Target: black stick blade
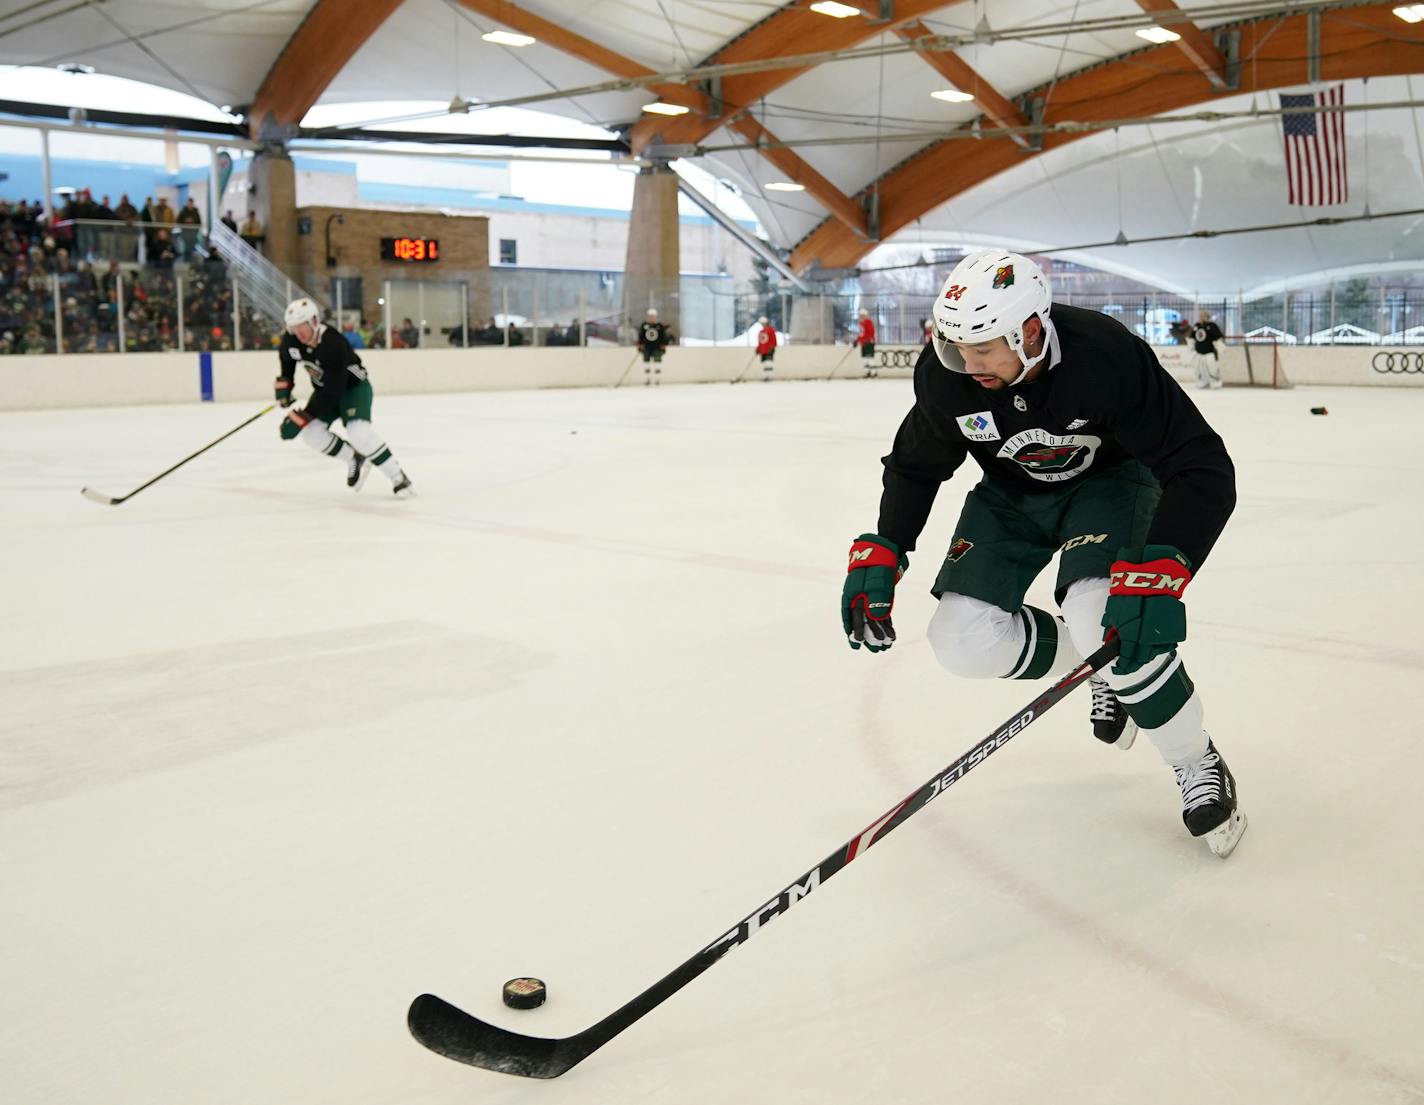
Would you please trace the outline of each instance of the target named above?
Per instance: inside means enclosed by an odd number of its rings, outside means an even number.
[[[548,1079],[561,1075],[587,1054],[566,1046],[570,1041],[522,1035],[486,1023],[432,994],[422,994],[411,1003],[407,1020],[411,1034],[422,1045],[436,1053],[465,1064],[511,1075]]]
[[[86,487],[81,489],[81,494],[87,499],[103,505],[116,505],[120,500],[113,498]]]

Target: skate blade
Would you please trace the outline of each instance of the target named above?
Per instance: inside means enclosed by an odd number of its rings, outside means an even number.
[[[1138,732],[1138,728],[1135,722],[1129,720],[1118,740],[1112,746],[1122,751],[1125,751],[1131,748],[1134,742]]]
[[[1238,844],[1248,824],[1245,814],[1238,808],[1222,825],[1206,834],[1206,841],[1212,853],[1221,858],[1229,856]]]

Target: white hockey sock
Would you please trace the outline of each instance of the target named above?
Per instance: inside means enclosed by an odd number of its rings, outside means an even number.
[[[1007,611],[985,601],[951,592],[944,593],[926,632],[939,663],[953,674],[973,678],[1035,678],[1067,668],[1077,657],[1061,620],[1028,605],[1016,611]]]
[[[1112,689],[1141,731],[1153,742],[1166,762],[1174,766],[1193,762],[1205,753],[1208,739],[1202,728],[1204,712],[1199,695],[1192,688],[1180,707],[1152,728],[1143,724],[1143,716],[1150,720],[1160,717],[1158,701],[1167,700],[1169,709],[1190,686],[1177,654],[1173,652],[1155,659],[1128,675],[1114,674],[1111,664],[1098,673]],[[1101,622],[1109,592],[1109,581],[1105,578],[1079,580],[1070,585],[1061,604],[1067,625],[1079,652],[1086,655],[1100,647],[1103,635]]]

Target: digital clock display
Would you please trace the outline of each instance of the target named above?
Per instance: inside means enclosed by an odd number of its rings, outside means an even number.
[[[381,242],[381,254],[382,260],[408,263],[435,262],[440,259],[439,242],[435,239],[404,237],[382,237]]]

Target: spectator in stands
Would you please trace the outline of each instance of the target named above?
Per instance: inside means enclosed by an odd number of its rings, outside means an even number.
[[[571,321],[565,330],[564,335],[564,344],[570,346],[578,346],[581,344],[579,327],[576,321]]]
[[[114,209],[114,214],[116,218],[128,224],[132,224],[139,220],[139,213],[126,194],[121,194],[119,203]]]
[[[160,197],[154,210],[155,222],[171,227],[176,223],[176,213],[169,203],[166,197]]]
[[[355,349],[362,349],[366,347],[364,338],[357,328],[355,323],[349,320],[342,325],[342,335],[347,341],[350,346]]]
[[[420,343],[420,332],[411,319],[407,317],[402,320],[401,326],[396,333],[392,348],[417,348]]]
[[[225,210],[220,222],[235,234],[238,233],[238,226],[230,210]]]
[[[263,227],[256,215],[256,211],[250,210],[247,218],[242,225],[239,233],[243,240],[254,249],[260,250],[265,237]]]
[[[167,227],[163,227],[156,231],[153,251],[148,258],[150,264],[159,269],[171,269],[177,255],[173,240]]]
[[[155,235],[157,221],[156,206],[152,197],[147,196],[140,211],[140,219],[143,224],[143,237],[146,249],[151,252]]]
[[[177,213],[176,220],[178,227],[176,234],[176,247],[182,256],[190,256],[198,243],[201,233],[202,217],[193,197],[190,196],[182,209]]]

